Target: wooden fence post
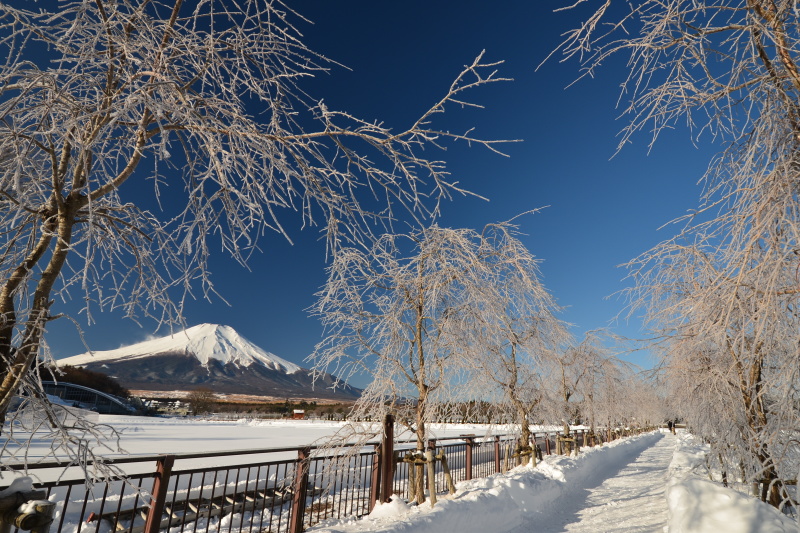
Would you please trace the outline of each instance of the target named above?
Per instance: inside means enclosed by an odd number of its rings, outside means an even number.
[[[500,442],[500,438],[497,434],[494,441],[495,459],[495,472],[500,474],[501,470],[501,463]]]
[[[160,526],[164,508],[171,472],[175,459],[175,455],[161,455],[157,461],[157,468],[154,477],[153,486],[151,492],[152,501],[147,516],[144,533],[158,533]]]
[[[465,437],[466,448],[465,463],[465,480],[472,480],[473,448],[474,438],[470,436]]]
[[[372,462],[370,489],[370,499],[369,508],[371,512],[373,510],[380,496],[381,476],[381,462],[382,464],[381,448],[381,444],[376,444],[374,447]]]
[[[387,413],[384,423],[383,439],[381,448],[380,477],[380,501],[384,503],[389,502],[393,492],[394,468],[395,467],[393,442],[394,438],[394,416]],[[414,467],[411,464],[409,468]]]
[[[309,457],[311,452],[310,447],[305,447],[298,450],[298,456],[296,461],[295,480],[294,478],[292,501],[290,511],[289,533],[302,533],[303,527],[307,489],[309,478]]]
[[[549,433],[545,433],[544,435],[545,441],[545,449],[546,455],[551,455],[551,447]]]

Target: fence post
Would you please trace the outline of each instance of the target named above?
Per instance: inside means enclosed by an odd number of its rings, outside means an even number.
[[[175,455],[162,455],[157,460],[157,466],[151,492],[152,501],[147,516],[144,533],[158,533],[162,517],[172,468],[174,464]]]
[[[495,472],[500,474],[501,470],[501,465],[500,442],[500,438],[497,434],[494,441],[495,457]]]
[[[372,463],[370,490],[370,501],[369,508],[371,512],[373,510],[379,497],[381,481],[381,466],[382,460],[381,445],[377,443],[374,448]]]
[[[465,480],[471,480],[472,476],[473,448],[474,438],[470,436],[465,437],[466,448],[465,463]]]
[[[384,503],[389,502],[393,491],[394,469],[394,451],[393,447],[394,433],[394,416],[387,413],[384,423],[383,440],[381,448],[380,479],[380,501]],[[411,464],[409,468],[414,467]]]
[[[305,447],[298,450],[292,500],[290,514],[289,533],[301,533],[303,529],[305,506],[309,476],[309,463],[308,459],[311,451],[310,447]]]
[[[545,441],[545,449],[546,455],[551,455],[551,447],[549,433],[545,433],[544,435]]]

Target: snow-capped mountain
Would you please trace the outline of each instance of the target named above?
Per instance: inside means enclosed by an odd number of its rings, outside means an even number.
[[[164,337],[152,339],[133,345],[113,350],[87,353],[60,360],[60,364],[80,366],[102,362],[106,364],[145,358],[160,354],[182,352],[195,356],[202,365],[207,365],[211,359],[222,363],[248,367],[253,364],[261,364],[271,369],[290,373],[301,371],[300,367],[260,348],[239,334],[230,326],[211,324],[201,324]]]
[[[312,380],[308,372],[297,365],[266,351],[244,338],[228,325],[202,324],[173,334],[117,349],[83,354],[58,360],[59,366],[70,365],[108,374],[130,389],[166,391],[173,390],[190,390],[199,386],[206,386],[219,393],[256,395],[295,398],[321,398],[352,399],[358,396],[359,390],[349,387],[330,389],[331,384],[336,380],[333,376],[326,376],[312,387]]]

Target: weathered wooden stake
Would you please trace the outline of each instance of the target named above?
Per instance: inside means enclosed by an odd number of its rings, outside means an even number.
[[[416,481],[416,486],[415,490],[417,503],[421,504],[426,501],[425,490],[425,467],[424,460],[425,457],[424,450],[417,450],[415,457],[424,459],[415,465],[416,471],[415,477]]]
[[[30,491],[18,491],[0,499],[0,533],[11,533],[12,527],[18,530],[28,530],[34,533],[48,533],[53,520],[56,504],[47,500],[47,490],[32,490]],[[33,509],[28,508],[25,513],[19,513],[19,507],[24,503],[33,504]]]
[[[450,494],[454,494],[456,492],[447,460],[447,459],[443,449],[437,456],[436,458],[441,461],[443,471],[446,483],[447,483],[449,492]]]
[[[414,460],[413,460],[415,456],[409,453],[405,456],[408,465],[409,501],[414,501],[416,496],[416,491],[417,485],[415,477],[416,475],[416,466]]]
[[[435,470],[435,462],[433,454],[433,450],[429,447],[425,452],[425,456],[427,465],[429,496],[430,497],[431,507],[435,506],[437,500],[436,495]]]

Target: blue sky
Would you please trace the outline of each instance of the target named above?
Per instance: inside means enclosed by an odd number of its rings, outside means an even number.
[[[594,4],[579,10],[553,13],[553,9],[572,2],[549,1],[432,1],[376,2],[372,0],[309,0],[288,3],[314,23],[298,25],[310,47],[350,69],[338,68],[309,82],[308,91],[332,108],[402,127],[440,98],[460,69],[484,49],[488,60],[504,60],[499,73],[516,81],[492,86],[474,94],[485,110],[450,110],[441,124],[457,131],[471,124],[480,136],[524,140],[505,147],[507,159],[482,149],[452,146],[444,156],[454,177],[466,188],[490,199],[458,198],[445,205],[439,225],[478,228],[545,205],[543,212],[520,219],[525,244],[541,260],[545,284],[566,309],[561,318],[574,324],[573,333],[579,337],[587,330],[611,325],[618,334],[640,336],[638,320],[616,324],[611,321],[624,307],[624,301],[612,295],[626,287],[625,270],[617,267],[671,235],[672,228],[656,229],[695,206],[700,190],[698,184],[715,147],[691,142],[689,131],[679,128],[669,132],[648,152],[649,136],[640,135],[616,157],[617,134],[626,124],[615,107],[624,73],[624,58],[610,61],[597,77],[566,88],[579,74],[576,62],[560,63],[557,56],[537,70],[537,66],[560,41],[560,34],[578,24]],[[264,253],[252,257],[249,272],[221,255],[212,260],[214,284],[230,304],[200,300],[189,304],[185,315],[189,326],[205,322],[227,324],[263,348],[300,365],[321,338],[320,323],[306,312],[325,277],[325,248],[315,229],[299,232],[300,219],[284,219],[296,239],[293,246],[276,235],[262,241]],[[87,327],[84,316],[79,316],[91,348],[101,351],[140,341],[154,333],[155,323],[143,322],[141,327],[112,311],[94,315],[97,324]],[[48,340],[58,358],[85,352],[73,326],[65,321],[49,326]],[[630,359],[647,367],[652,363],[640,353]]]

